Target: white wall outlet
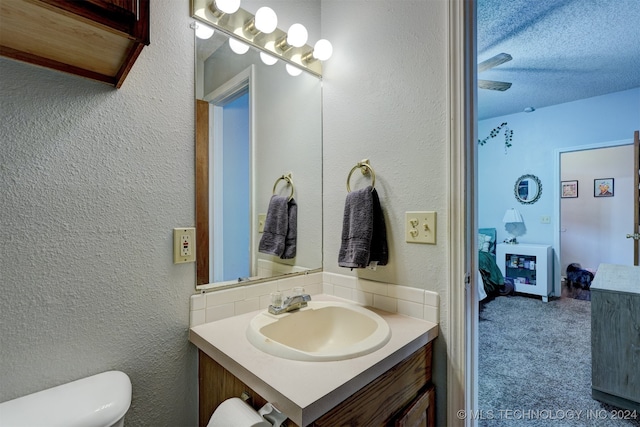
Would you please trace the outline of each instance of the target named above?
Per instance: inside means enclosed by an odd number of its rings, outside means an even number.
[[[264,233],[264,229],[266,218],[266,214],[258,214],[258,232],[260,233]]]
[[[549,216],[541,216],[541,223],[544,224],[550,224],[551,222],[551,217]]]
[[[436,211],[412,211],[410,212],[405,212],[405,236],[406,242],[413,243],[436,244]]]
[[[187,228],[175,228],[173,236],[174,238],[174,264],[195,262],[195,227],[189,227]]]

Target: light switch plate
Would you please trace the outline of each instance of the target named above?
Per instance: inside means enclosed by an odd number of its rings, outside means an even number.
[[[266,218],[266,214],[258,214],[258,232],[260,233],[264,233],[264,229]]]
[[[405,212],[405,236],[406,242],[413,243],[436,244],[436,211],[411,211],[409,212]]]
[[[173,236],[174,240],[174,264],[195,262],[195,227],[188,227],[186,228],[175,228]]]

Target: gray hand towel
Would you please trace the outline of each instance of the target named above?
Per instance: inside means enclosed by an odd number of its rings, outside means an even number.
[[[291,259],[296,256],[297,242],[297,204],[293,198],[288,202],[288,226],[287,233],[285,239],[285,245],[284,250],[281,256],[282,259]]]
[[[264,231],[259,244],[259,252],[272,255],[281,256],[284,252],[285,248],[285,244],[288,228],[289,216],[287,198],[283,196],[273,195],[270,201],[265,221]]]
[[[388,253],[386,237],[386,228],[379,199],[376,190],[369,186],[367,188],[351,192],[347,195],[343,219],[342,241],[338,259],[339,266],[350,268],[364,268],[374,261],[378,265],[386,265],[388,258]]]
[[[296,256],[297,242],[297,204],[293,198],[289,201],[287,197],[273,195],[270,201],[265,221],[264,231],[259,244],[259,252],[272,255],[278,256],[283,259],[291,259]]]
[[[374,188],[372,192],[373,202],[373,230],[370,251],[370,264],[375,261],[377,266],[385,266],[388,262],[388,250],[386,230],[386,226],[381,205],[377,192]]]

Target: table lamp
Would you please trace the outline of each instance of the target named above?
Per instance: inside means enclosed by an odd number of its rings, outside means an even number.
[[[518,244],[516,237],[524,234],[525,228],[523,219],[520,213],[514,208],[511,208],[506,211],[502,221],[505,225],[505,230],[512,236],[503,242],[510,244]]]

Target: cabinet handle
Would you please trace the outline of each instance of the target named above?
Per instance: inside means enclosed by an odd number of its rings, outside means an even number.
[[[136,21],[139,21],[139,12],[140,4],[140,0],[136,0]]]

